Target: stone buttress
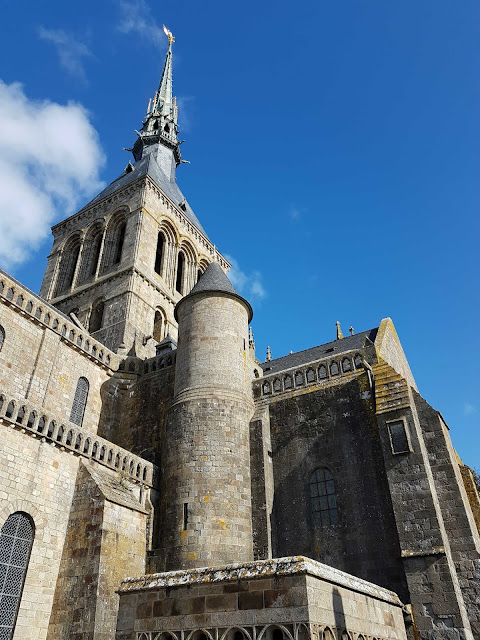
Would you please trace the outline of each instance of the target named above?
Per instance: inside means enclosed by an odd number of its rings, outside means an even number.
[[[249,435],[249,424],[253,411],[248,362],[248,324],[252,316],[251,305],[238,295],[218,264],[212,262],[189,295],[178,303],[175,311],[179,324],[179,336],[176,366],[174,398],[167,420],[162,456],[161,557],[164,570],[173,570],[253,560]]]

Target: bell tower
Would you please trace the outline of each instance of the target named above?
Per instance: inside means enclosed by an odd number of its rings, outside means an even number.
[[[114,351],[141,357],[154,356],[156,345],[169,333],[176,340],[178,329],[173,307],[189,292],[210,263],[216,261],[225,272],[230,266],[210,240],[176,183],[176,169],[182,162],[178,137],[178,111],[173,93],[172,68],[172,46],[175,40],[171,32],[164,27],[169,43],[159,87],[149,102],[143,123],[132,150],[133,162],[129,162],[122,174],[77,213],[62,221],[52,228],[54,239],[42,285],[40,295],[71,317],[98,340]]]

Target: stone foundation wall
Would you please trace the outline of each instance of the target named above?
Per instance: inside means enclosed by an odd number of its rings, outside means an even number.
[[[358,639],[372,638],[404,640],[406,636],[401,602],[395,594],[342,572],[301,557],[268,561],[154,575],[122,582],[120,590],[120,604],[116,640],[153,640],[161,637],[161,632],[166,632],[178,640],[194,639],[202,635],[211,640],[233,640],[237,631],[244,640],[281,638],[285,640]]]

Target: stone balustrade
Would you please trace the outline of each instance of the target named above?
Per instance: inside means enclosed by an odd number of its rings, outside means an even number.
[[[22,314],[30,317],[35,323],[46,326],[60,335],[62,340],[68,345],[105,368],[116,370],[120,360],[118,356],[92,337],[86,330],[81,329],[55,307],[46,302],[2,270],[0,270],[0,300]]]
[[[269,375],[267,366],[264,370],[263,377],[253,382],[254,398],[269,397],[301,390],[322,383],[331,383],[338,379],[342,379],[353,374],[364,371],[364,357],[356,351],[352,350],[341,353],[334,357],[328,356],[310,363],[276,372]]]
[[[133,481],[149,486],[153,486],[154,472],[154,465],[124,449],[70,422],[58,418],[43,410],[32,406],[27,402],[13,397],[6,392],[0,389],[0,422],[10,425],[34,436],[73,453],[95,461],[110,469],[126,476]]]

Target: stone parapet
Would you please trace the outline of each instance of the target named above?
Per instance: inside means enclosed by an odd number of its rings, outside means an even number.
[[[62,341],[68,346],[91,360],[95,361],[99,366],[112,371],[118,367],[119,357],[102,344],[91,337],[87,330],[83,331],[66,316],[55,307],[38,296],[0,269],[0,301],[24,316],[29,317],[35,323],[48,328],[61,336]]]
[[[0,389],[0,424],[8,425],[36,438],[40,438],[42,442],[49,442],[54,446],[73,454],[87,458],[121,474],[126,475],[132,480],[151,487],[154,481],[155,466],[151,463],[77,425],[53,415],[21,399],[15,398]]]
[[[364,356],[356,350],[350,350],[342,353],[334,357],[328,356],[305,364],[268,375],[268,368],[264,369],[263,378],[253,381],[253,394],[257,403],[266,400],[273,403],[277,397],[285,398],[296,394],[323,388],[329,386],[345,383],[347,378],[351,378],[365,373]]]

